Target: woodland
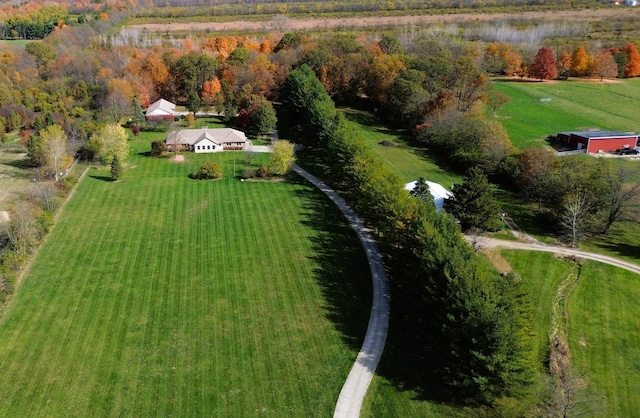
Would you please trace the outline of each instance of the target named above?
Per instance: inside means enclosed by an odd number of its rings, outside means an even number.
[[[406,386],[445,403],[499,407],[501,400],[524,395],[533,377],[530,322],[531,308],[514,275],[501,275],[484,264],[460,234],[460,229],[494,231],[502,226],[490,183],[497,183],[546,209],[547,220],[560,230],[558,238],[574,246],[588,233],[606,234],[639,192],[638,187],[627,187],[629,174],[602,161],[558,158],[543,148],[516,149],[504,129],[493,116],[510,98],[492,88],[492,77],[531,82],[574,79],[599,80],[640,76],[640,56],[636,43],[627,39],[596,42],[588,38],[589,27],[577,34],[559,23],[544,26],[550,35],[532,43],[469,39],[470,35],[445,29],[429,31],[313,32],[268,33],[250,36],[205,34],[176,38],[124,36],[117,24],[129,14],[141,17],[154,11],[135,4],[116,3],[101,7],[78,3],[47,7],[35,3],[17,10],[3,7],[1,38],[40,39],[17,48],[5,43],[0,48],[0,138],[3,144],[27,147],[29,164],[42,182],[12,205],[10,222],[1,239],[0,300],[10,297],[22,267],[52,224],[57,202],[74,186],[74,178],[57,178],[76,157],[111,165],[111,173],[117,180],[126,168],[128,135],[143,131],[166,132],[173,122],[144,121],[143,109],[161,97],[191,112],[220,112],[227,124],[246,130],[253,138],[268,134],[277,122],[279,128],[305,147],[299,161],[340,191],[375,231],[386,258],[393,288],[394,326],[399,328],[406,364],[400,378]],[[400,178],[381,162],[349,127],[337,107],[354,107],[374,112],[386,125],[406,131],[417,143],[446,159],[465,179],[455,189],[461,192],[444,207],[461,221],[436,212],[422,188],[407,196]],[[418,8],[423,2],[394,2],[397,7]],[[249,2],[245,7],[272,7],[272,2]],[[510,28],[512,35],[536,28]],[[178,6],[195,6],[195,2],[171,2]],[[286,7],[301,7],[308,2],[291,2]],[[539,407],[557,408],[553,400]]]

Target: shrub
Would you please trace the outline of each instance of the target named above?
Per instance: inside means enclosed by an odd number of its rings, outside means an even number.
[[[219,163],[205,162],[200,168],[198,172],[192,173],[190,176],[191,178],[204,180],[207,179],[217,179],[222,177],[222,169]]]
[[[151,144],[151,155],[156,157],[163,156],[167,151],[167,147],[165,142],[161,140],[156,140],[158,141],[153,141]]]
[[[243,171],[243,178],[247,179],[256,177],[257,173],[257,170],[253,168],[245,168]]]
[[[258,177],[263,178],[267,178],[270,176],[270,172],[269,167],[265,165],[261,165],[256,173]]]
[[[73,188],[78,181],[77,177],[72,176],[68,176],[58,182],[57,181],[57,186],[62,193],[63,196],[73,189]]]

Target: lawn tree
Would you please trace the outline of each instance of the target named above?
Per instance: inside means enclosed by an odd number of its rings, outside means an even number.
[[[624,69],[624,73],[625,77],[635,77],[640,75],[640,53],[634,43],[629,42],[625,45],[624,50],[627,57],[627,61],[626,65]]]
[[[562,50],[559,55],[556,61],[557,66],[558,78],[564,79],[568,79],[571,69],[571,53],[566,50]]]
[[[445,210],[457,219],[458,219],[464,231],[474,228],[493,231],[499,229],[500,223],[500,217],[498,204],[493,194],[493,188],[480,168],[474,167],[469,170],[464,176],[462,184],[455,184],[452,191],[453,197],[445,199]]]
[[[618,73],[618,67],[616,62],[613,56],[610,51],[603,51],[594,55],[590,63],[589,74],[592,76],[598,77],[601,81],[605,78],[615,78]]]
[[[559,224],[563,238],[574,247],[578,242],[582,240],[585,232],[586,217],[591,208],[590,202],[586,193],[581,190],[576,190],[563,198],[561,205],[562,212],[560,214]]]
[[[430,192],[429,187],[424,178],[420,177],[416,182],[415,186],[410,192],[411,195],[424,201],[432,201],[433,197]]]
[[[631,173],[626,168],[621,167],[615,172],[612,171],[611,166],[607,165],[604,178],[606,183],[605,210],[605,221],[602,233],[607,234],[611,226],[616,222],[622,219],[637,197],[640,196],[640,182],[631,182],[630,177]]]
[[[128,137],[124,128],[117,124],[107,124],[94,133],[87,143],[87,149],[93,153],[95,158],[101,160],[106,163],[110,162],[115,155],[122,162],[128,157],[129,149]]]
[[[132,104],[134,115],[132,119],[133,119],[133,121],[136,125],[144,123],[146,119],[144,112],[142,109],[138,100],[135,96]]]
[[[487,94],[486,99],[486,103],[488,107],[492,110],[494,118],[498,116],[496,113],[501,107],[510,102],[511,99],[504,93],[500,91],[495,90],[491,89]]]
[[[588,70],[590,57],[586,50],[584,46],[580,46],[575,49],[571,57],[571,69],[570,74],[575,77],[582,77],[588,74]]]
[[[40,167],[46,165],[46,158],[43,138],[37,134],[32,134],[28,136],[27,149],[27,157],[30,165],[36,167]]]
[[[529,77],[536,78],[541,81],[547,79],[555,79],[557,76],[556,60],[553,51],[547,47],[542,47],[538,52],[529,67]]]
[[[122,165],[120,161],[117,156],[115,154],[111,162],[110,171],[111,178],[114,182],[115,181],[120,179],[122,174]]]
[[[212,179],[217,179],[222,177],[222,169],[219,163],[209,162],[205,162],[199,169],[199,171],[191,175],[192,178],[203,180]]]
[[[60,126],[56,125],[52,125],[41,131],[40,135],[43,142],[44,150],[44,155],[45,165],[48,171],[52,173],[55,180],[58,181],[59,177],[66,168],[71,164],[72,158],[67,152],[67,136]]]
[[[284,140],[278,140],[273,145],[273,151],[270,155],[270,159],[272,164],[271,169],[272,172],[277,175],[283,175],[287,173],[291,166],[295,161],[294,148],[294,144]]]

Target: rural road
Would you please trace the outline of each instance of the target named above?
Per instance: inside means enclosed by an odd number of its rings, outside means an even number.
[[[577,257],[597,261],[628,270],[635,273],[640,274],[640,265],[626,261],[613,257],[564,247],[547,245],[539,243],[534,243],[500,240],[485,237],[469,236],[465,236],[467,240],[473,244],[477,248],[500,248],[550,252],[563,255]]]
[[[361,349],[341,391],[334,412],[334,418],[359,418],[362,403],[383,351],[387,335],[390,310],[390,300],[389,287],[383,264],[381,255],[375,242],[355,213],[339,195],[328,186],[312,175],[298,166],[294,164],[291,168],[323,192],[337,205],[357,234],[365,250],[371,271],[373,290],[373,302],[367,330]]]

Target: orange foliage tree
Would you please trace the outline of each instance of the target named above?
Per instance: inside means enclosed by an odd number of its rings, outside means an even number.
[[[573,53],[571,59],[571,75],[577,77],[582,77],[588,75],[590,58],[584,46],[579,46]]]
[[[627,63],[624,69],[624,73],[625,77],[635,77],[640,75],[640,55],[634,43],[629,43],[625,46],[624,50],[627,56]]]

